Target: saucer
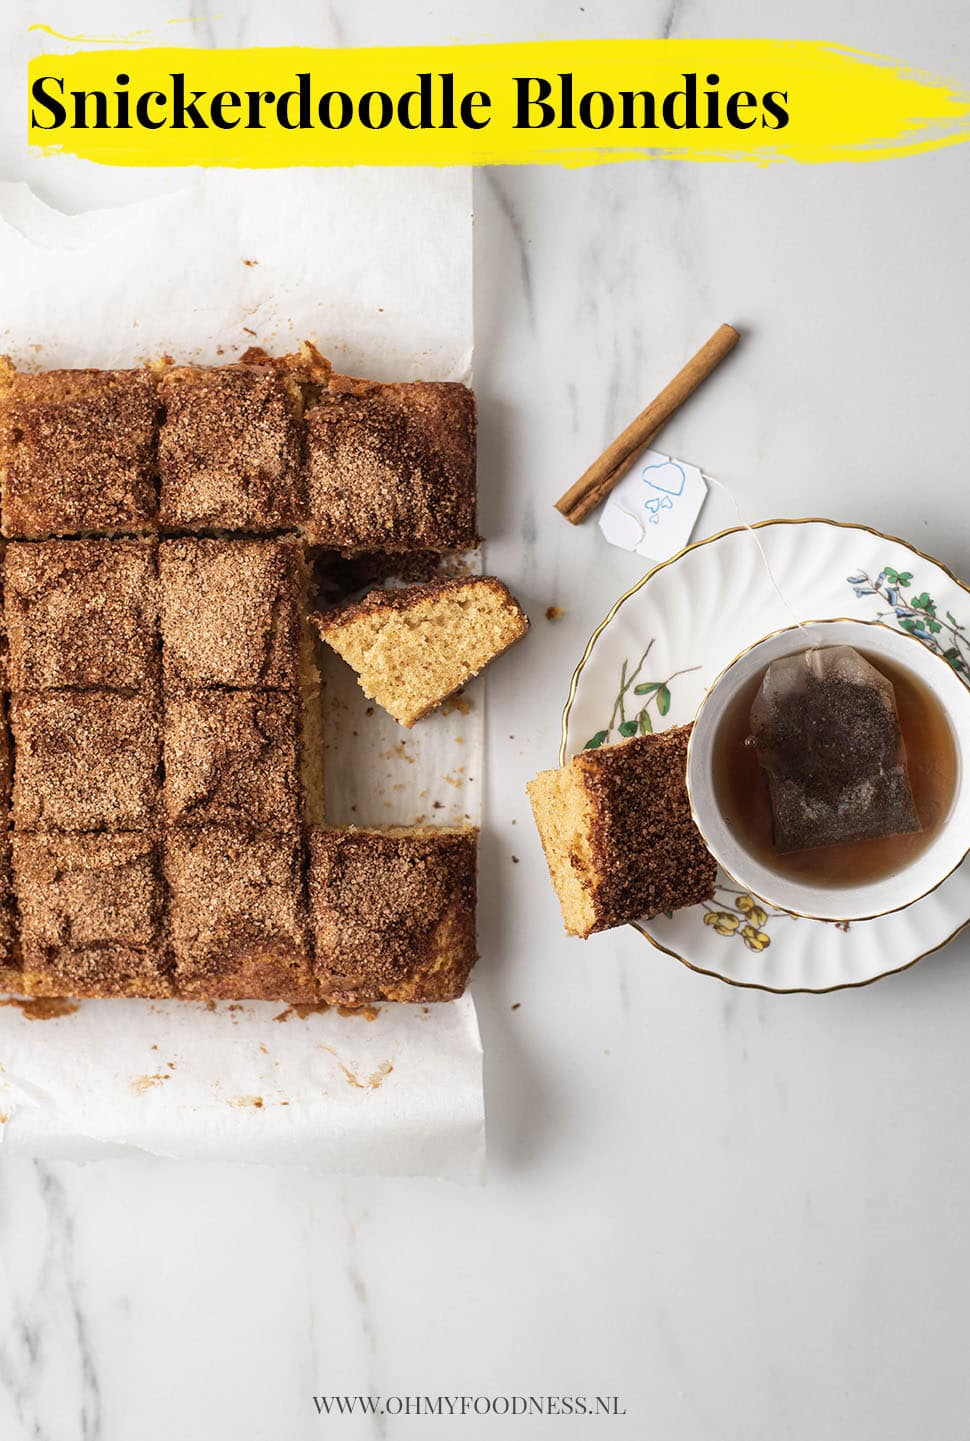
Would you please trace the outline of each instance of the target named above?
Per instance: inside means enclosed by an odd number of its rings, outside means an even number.
[[[819,519],[766,521],[750,529],[737,527],[696,543],[652,570],[616,602],[590,639],[574,672],[563,714],[559,764],[580,750],[692,721],[709,686],[733,659],[764,635],[816,616],[834,616],[881,622],[906,632],[947,661],[970,687],[970,590],[939,563],[900,540],[864,527]],[[818,992],[863,985],[905,968],[948,942],[970,922],[970,859],[966,860],[930,893],[902,909],[873,919],[833,922],[797,917],[754,897],[721,871],[712,901],[633,924],[651,944],[693,969],[736,985],[778,992]]]

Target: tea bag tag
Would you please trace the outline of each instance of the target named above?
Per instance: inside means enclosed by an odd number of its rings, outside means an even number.
[[[599,526],[609,543],[657,562],[667,559],[684,548],[687,544],[707,495],[707,482],[697,467],[654,450],[647,450],[614,488],[600,514]]]

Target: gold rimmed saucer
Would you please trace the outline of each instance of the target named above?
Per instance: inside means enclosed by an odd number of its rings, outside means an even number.
[[[900,628],[934,651],[970,685],[970,590],[940,563],[903,541],[865,526],[808,518],[762,522],[752,530],[738,526],[696,543],[655,568],[618,600],[589,640],[573,675],[562,717],[561,763],[583,747],[692,720],[706,689],[728,663],[760,637],[790,625],[794,616],[843,615]],[[866,984],[906,968],[954,938],[970,919],[970,861],[966,861],[929,894],[891,915],[839,924],[800,918],[768,906],[721,873],[713,902],[634,924],[652,945],[692,969],[735,985],[777,992],[821,992]]]

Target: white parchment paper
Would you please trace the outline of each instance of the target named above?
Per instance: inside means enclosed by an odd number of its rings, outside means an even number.
[[[278,353],[309,337],[343,371],[383,378],[469,379],[472,347],[471,189],[468,171],[357,171],[206,172],[179,192],[116,209],[69,216],[50,210],[21,184],[0,185],[0,347],[21,366],[125,366],[167,353],[182,360],[228,361],[255,343]],[[5,1147],[36,1154],[87,1157],[134,1150],[172,1157],[288,1162],[332,1171],[477,1177],[484,1146],[480,1042],[473,1001],[468,997],[447,1006],[380,1006],[371,1018],[328,1011],[302,1015],[283,1005],[86,1001],[62,1017],[38,1019],[14,1004],[0,1005],[0,1136]],[[337,658],[326,675],[328,811],[338,825],[479,821],[482,736],[480,681],[450,710],[407,732],[370,706]]]

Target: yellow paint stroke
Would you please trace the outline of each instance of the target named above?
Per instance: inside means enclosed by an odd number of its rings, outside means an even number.
[[[40,23],[34,23],[27,27],[28,32],[39,32],[69,43],[96,44],[116,44],[120,42],[134,43],[144,36],[149,36],[152,32],[148,29],[138,30],[124,34],[115,34],[104,37],[86,34],[79,34],[71,35],[60,32],[48,25]]]
[[[959,86],[886,57],[814,41],[693,39],[689,40],[567,41],[333,50],[288,48],[206,50],[178,47],[101,50],[35,57],[29,61],[28,137],[43,153],[69,153],[110,165],[263,167],[353,165],[555,164],[573,166],[652,158],[817,163],[895,158],[961,142],[970,136],[970,98]],[[100,91],[111,97],[119,72],[130,75],[129,93],[161,92],[153,115],[169,115],[174,74],[184,74],[187,90],[204,92],[203,110],[220,91],[240,96],[239,116],[248,114],[247,92],[294,92],[300,71],[308,73],[313,129],[287,128],[277,118],[276,103],[255,102],[264,128],[157,128],[75,128],[73,104],[61,129],[42,129],[51,112],[31,99],[30,88],[42,76],[60,77],[66,93]],[[605,128],[516,128],[516,77],[540,76],[552,82],[557,121],[563,119],[558,97],[560,73],[571,74],[575,96],[598,90],[614,99],[617,114]],[[407,129],[396,112],[397,99],[415,87],[420,72],[431,72],[435,88],[442,73],[453,74],[456,95],[482,90],[492,98],[488,125],[479,131],[459,123],[452,129]],[[684,74],[696,75],[699,94],[716,87],[723,121],[727,96],[744,90],[756,98],[757,123],[746,129],[677,129],[663,121],[661,98],[684,88]],[[624,128],[620,98],[623,92],[649,91],[657,98],[659,125],[642,129],[638,110]],[[315,112],[321,94],[342,91],[350,97],[353,118],[345,128],[325,128]],[[396,107],[388,127],[369,129],[359,118],[360,97],[373,90],[387,93]],[[789,122],[783,129],[762,126],[767,92],[786,92]],[[710,73],[720,76],[717,87],[706,86]]]

